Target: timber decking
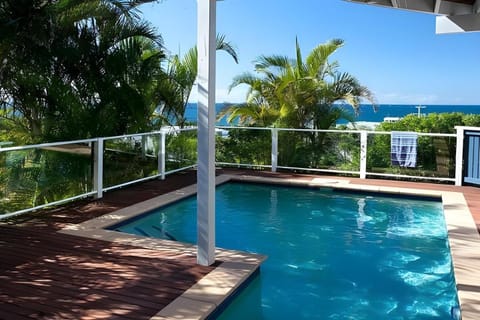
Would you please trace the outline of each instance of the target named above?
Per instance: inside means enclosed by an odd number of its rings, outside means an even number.
[[[2,254],[0,282],[0,319],[21,319],[25,318],[46,319],[149,319],[214,268],[197,266],[195,256],[180,255],[117,244],[109,242],[59,234],[45,229],[2,226],[0,230],[0,246]]]
[[[0,224],[0,248],[2,255],[0,262],[0,319],[148,319],[216,267],[203,267],[196,265],[196,256],[148,249],[99,240],[83,238],[57,233],[61,228],[88,220],[194,183],[197,179],[195,170],[168,176],[165,181],[150,181],[107,193],[101,200],[80,201],[54,209],[41,211],[16,218],[9,223]],[[472,187],[456,187],[449,185],[383,180],[362,180],[354,178],[328,177],[335,179],[347,179],[353,184],[364,184],[410,188],[454,191],[463,193],[477,225],[480,230],[480,189]],[[229,174],[271,176],[291,179],[300,178],[311,178],[319,176],[244,170],[223,170]]]
[[[0,262],[0,319],[10,320],[19,319],[148,319],[201,279],[205,275],[216,267],[198,267],[195,256],[148,249],[62,234],[56,232],[65,226],[82,222],[193,183],[195,179],[195,172],[177,174],[162,182],[154,181],[137,185],[130,189],[123,189],[108,193],[101,200],[77,202],[51,210],[45,210],[19,217],[8,224],[0,224],[0,248],[2,255]]]

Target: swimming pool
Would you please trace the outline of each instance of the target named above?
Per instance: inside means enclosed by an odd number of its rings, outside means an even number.
[[[262,266],[261,274],[232,302],[219,318],[224,319],[313,319],[391,319],[450,319],[451,308],[458,305],[441,202],[386,197],[369,194],[356,194],[326,190],[279,187],[251,184],[230,183],[217,187],[217,246],[266,254],[270,257]],[[119,231],[193,243],[196,241],[196,198],[189,198],[113,228]]]

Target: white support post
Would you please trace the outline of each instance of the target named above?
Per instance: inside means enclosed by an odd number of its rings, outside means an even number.
[[[94,165],[93,176],[93,187],[96,192],[96,198],[103,198],[103,148],[104,142],[102,138],[98,138],[94,145],[94,162],[93,167]]]
[[[215,126],[215,80],[216,28],[216,0],[198,0],[197,15],[197,21],[198,75],[197,79],[198,87],[198,148],[197,191],[197,263],[201,265],[212,265],[215,261]]]
[[[145,160],[146,158],[146,150],[147,140],[147,136],[143,135],[141,137],[141,156],[142,160]]]
[[[272,173],[277,171],[278,161],[278,129],[276,128],[272,128],[271,131],[272,144],[271,149],[271,169]]]
[[[435,14],[439,14],[440,13],[440,9],[442,5],[442,0],[435,0],[434,8],[434,12]]]
[[[360,134],[360,178],[362,179],[366,179],[367,163],[367,147],[368,135],[367,131],[361,131]]]
[[[165,142],[166,140],[165,131],[161,131],[160,136],[159,142],[158,163],[158,172],[161,176],[160,175],[161,180],[165,180],[165,169],[166,163],[165,165],[166,151]]]
[[[458,186],[462,186],[463,182],[463,171],[464,139],[464,127],[456,126],[455,128],[457,132],[456,143],[456,151],[455,172],[455,185]]]

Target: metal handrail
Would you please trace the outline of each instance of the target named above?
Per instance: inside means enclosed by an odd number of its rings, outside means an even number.
[[[459,179],[457,176],[460,171],[458,167],[462,163],[457,163],[456,178],[430,177],[401,174],[368,172],[365,167],[366,159],[366,150],[369,146],[366,142],[368,135],[391,135],[393,132],[385,131],[357,130],[342,130],[300,129],[264,127],[222,126],[216,126],[215,129],[230,130],[236,129],[247,130],[252,130],[271,131],[272,135],[272,164],[259,164],[216,162],[217,165],[226,165],[241,167],[248,167],[271,168],[272,172],[277,169],[298,170],[355,175],[360,175],[361,178],[367,178],[367,176],[379,176],[396,178],[417,179],[423,179],[435,181],[443,181],[454,182],[458,185]],[[94,165],[96,175],[93,180],[97,183],[98,187],[94,185],[92,191],[50,203],[0,215],[0,220],[28,212],[91,196],[101,197],[102,193],[143,181],[160,178],[164,179],[166,175],[196,167],[198,164],[195,164],[165,172],[165,136],[171,134],[176,134],[182,132],[196,131],[196,127],[181,128],[171,127],[165,127],[160,130],[149,132],[133,134],[66,141],[0,148],[0,152],[18,151],[83,143],[94,144],[90,146],[95,154],[93,165]],[[360,148],[363,153],[361,156],[361,165],[359,171],[328,169],[294,167],[278,165],[277,161],[278,143],[278,131],[293,132],[308,132],[342,134],[356,134],[360,135]],[[158,156],[158,173],[151,176],[129,181],[116,185],[103,188],[103,143],[108,140],[138,137],[143,137],[145,136],[157,136],[161,137],[161,144]],[[416,132],[417,136],[438,137],[446,137],[457,138],[457,145],[458,143],[459,135],[457,130],[457,134],[443,133],[432,133]]]
[[[39,148],[53,147],[55,146],[68,145],[72,144],[89,143],[95,142],[99,139],[97,138],[93,138],[89,139],[84,139],[80,140],[66,141],[47,143],[36,144],[32,145],[18,146],[4,148],[0,148],[0,152],[17,151],[32,149]]]
[[[81,199],[96,194],[96,191],[86,193],[64,199],[41,205],[36,206],[34,207],[16,211],[14,212],[3,214],[0,215],[0,220],[10,218],[26,213],[52,206],[58,205],[69,202],[75,200]]]
[[[417,132],[413,132],[419,136],[436,137],[457,137],[457,134],[439,133],[431,133]],[[393,133],[389,131],[367,131],[368,134],[379,134],[390,135]]]

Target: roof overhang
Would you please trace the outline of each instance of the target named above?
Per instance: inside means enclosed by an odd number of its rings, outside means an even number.
[[[436,15],[436,33],[439,34],[451,33],[470,32],[480,31],[480,0],[344,0],[346,1],[386,7],[397,9],[420,12]]]

